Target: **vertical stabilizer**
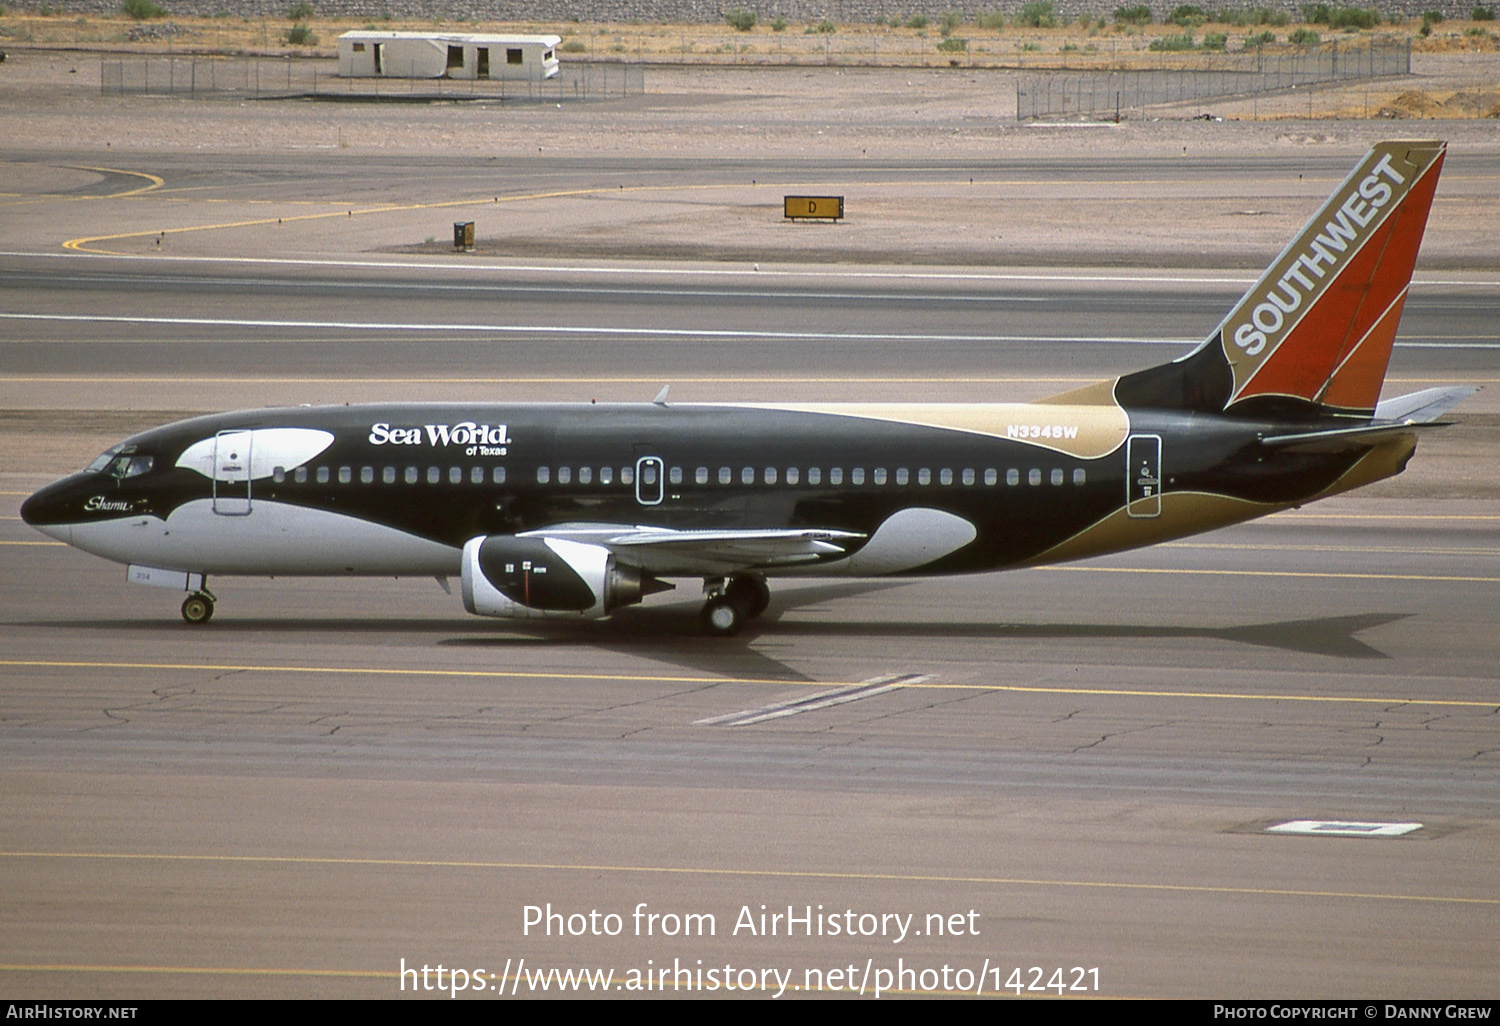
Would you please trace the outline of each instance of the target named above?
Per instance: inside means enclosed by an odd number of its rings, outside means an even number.
[[[1393,141],[1375,145],[1200,348],[1177,361],[1124,376],[1114,383],[1113,400],[1125,406],[1313,419],[1329,415],[1370,418],[1380,393],[1445,152],[1445,143]]]
[[[1376,405],[1444,156],[1443,142],[1387,142],[1376,145],[1226,318],[1217,334],[1233,374],[1227,408],[1263,395],[1300,399],[1333,409],[1368,416]]]

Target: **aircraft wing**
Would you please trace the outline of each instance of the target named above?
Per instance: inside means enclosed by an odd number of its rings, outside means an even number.
[[[850,543],[866,539],[864,534],[828,529],[802,529],[682,530],[644,526],[590,524],[561,526],[524,533],[522,537],[562,538],[604,546],[625,562],[662,576],[689,576],[712,575],[808,563],[844,556]]]

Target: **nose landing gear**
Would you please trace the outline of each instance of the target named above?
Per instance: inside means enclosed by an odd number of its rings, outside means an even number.
[[[216,598],[206,588],[188,595],[183,602],[181,608],[182,617],[189,624],[200,625],[208,622],[213,616]]]
[[[746,623],[762,614],[769,604],[770,591],[763,577],[752,574],[741,574],[725,578],[705,580],[704,588],[707,598],[700,618],[705,632],[714,636],[727,637],[738,633]]]

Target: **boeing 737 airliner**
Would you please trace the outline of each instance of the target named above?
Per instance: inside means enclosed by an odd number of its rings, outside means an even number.
[[[704,580],[703,624],[710,634],[731,635],[768,606],[768,576],[945,575],[1035,566],[1147,545],[1255,518],[1396,475],[1414,453],[1417,434],[1473,389],[1437,389],[1377,402],[1446,149],[1437,142],[1386,142],[1375,146],[1201,346],[1173,362],[1027,404],[676,405],[666,402],[605,405],[397,404],[252,410],[197,418],[146,431],[111,448],[86,469],[36,492],[21,508],[25,522],[82,550],[128,565],[129,580],[187,591],[181,614],[190,624],[209,621],[216,601],[205,585],[210,575],[456,575],[467,611],[485,616],[598,618],[687,577]]]

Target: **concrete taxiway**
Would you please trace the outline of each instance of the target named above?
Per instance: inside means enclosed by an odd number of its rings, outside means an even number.
[[[393,996],[446,993],[460,967],[469,996],[536,993],[548,969],[613,970],[604,994],[748,990],[756,995],[887,991],[1219,997],[1496,997],[1497,865],[1500,514],[1495,511],[1495,276],[1459,267],[1420,271],[1388,392],[1465,382],[1487,385],[1393,482],[1213,535],[1069,566],[959,579],[777,584],[767,617],[729,641],[698,635],[696,581],[603,623],[526,628],[471,618],[431,580],[218,580],[219,615],[203,630],[181,624],[172,593],[128,586],[121,569],[42,538],[17,519],[23,496],[131,431],[187,412],[271,403],[407,398],[651,398],[664,381],[683,399],[1027,398],[1171,357],[1209,329],[1253,274],[1241,269],[996,272],[994,268],[549,262],[347,252],[297,264],[92,257],[41,245],[0,257],[4,465],[0,477],[0,979],[12,997]],[[1402,837],[1271,835],[1266,827],[1293,818],[1422,824]]]

